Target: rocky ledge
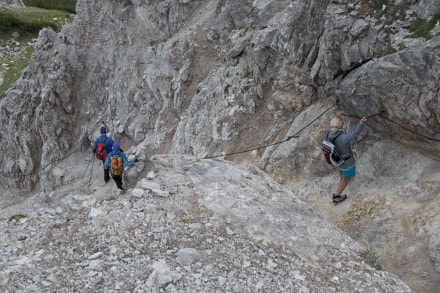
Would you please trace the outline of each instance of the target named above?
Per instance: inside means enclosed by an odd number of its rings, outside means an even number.
[[[310,209],[307,205],[255,167],[249,166],[237,167],[223,160],[197,160],[191,157],[164,155],[152,157],[154,168],[132,188],[117,194],[114,184],[94,182],[97,186],[92,194],[77,192],[64,197],[62,189],[50,195],[39,194],[21,204],[12,205],[1,211],[0,232],[2,236],[0,271],[1,286],[4,292],[142,292],[376,292],[412,292],[409,288],[395,276],[384,271],[379,271],[369,265],[368,260],[362,257],[363,248]]]

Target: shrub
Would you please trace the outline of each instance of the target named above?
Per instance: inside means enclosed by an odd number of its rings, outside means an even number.
[[[0,31],[5,32],[12,30],[17,31],[21,34],[24,35],[29,33],[33,34],[37,34],[40,30],[46,27],[50,27],[57,31],[58,27],[54,22],[49,22],[44,20],[38,19],[22,19],[17,15],[13,13],[5,11],[7,12],[0,12]]]
[[[360,252],[361,257],[363,257],[366,263],[370,265],[372,267],[378,270],[382,270],[383,268],[379,257],[374,250],[370,247],[369,247]]]
[[[4,79],[2,84],[0,84],[0,100],[2,99],[8,89],[18,80],[21,75],[22,70],[27,66],[30,59],[33,51],[33,47],[28,47],[21,53],[20,53],[19,57],[13,58],[9,55],[4,57],[5,58],[0,58],[0,62],[3,63],[9,64],[9,66],[4,67],[0,69],[0,73],[2,74]]]
[[[20,214],[17,214],[10,216],[9,221],[19,221],[21,219],[26,218],[26,215]]]
[[[0,12],[0,29],[1,31],[5,31],[9,30],[14,27],[19,26],[21,22],[13,15],[9,13],[4,12]]]
[[[50,9],[61,10],[66,11],[71,13],[75,13],[76,1],[77,0],[61,0],[63,1],[57,0],[24,0],[23,2],[26,6],[39,7],[37,8]]]
[[[383,15],[385,18],[385,23],[390,24],[397,20],[401,20],[405,19],[406,13],[408,9],[408,5],[404,4],[400,5],[395,5],[391,3],[387,0],[379,0],[367,1],[363,0],[361,4],[359,11],[360,15],[366,16],[365,15],[369,14],[378,19],[380,19]]]
[[[58,30],[58,26],[55,23],[44,21],[37,20],[32,22],[23,23],[22,27],[25,32],[34,33],[38,33],[41,29],[50,27],[55,30]]]
[[[8,44],[14,35],[14,44],[17,41],[21,44],[16,47],[20,51],[9,50],[0,56],[0,63],[6,65],[0,67],[0,74],[3,78],[3,82],[0,85],[0,100],[4,97],[6,92],[15,82],[20,76],[22,71],[27,65],[34,49],[28,42],[38,36],[39,31],[43,28],[49,27],[57,31],[66,23],[72,20],[71,13],[59,10],[50,10],[32,7],[23,7],[25,8],[9,9],[5,8],[0,11],[0,45]]]
[[[409,28],[410,32],[412,32],[412,33],[409,37],[413,38],[422,37],[426,39],[431,39],[432,37],[433,36],[429,33],[435,26],[438,21],[440,21],[440,11],[433,15],[433,17],[429,20],[427,20],[418,18],[412,22]]]
[[[189,224],[190,220],[188,215],[183,215],[181,219],[183,223],[188,224]]]
[[[390,45],[392,44],[390,43],[388,43],[386,47],[381,50],[377,53],[377,57],[381,57],[392,54],[398,51]]]

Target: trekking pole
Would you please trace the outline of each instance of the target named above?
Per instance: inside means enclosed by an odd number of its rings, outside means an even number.
[[[89,159],[89,161],[86,168],[84,173],[82,177],[83,178],[84,178],[89,166],[91,161]],[[92,154],[92,162],[94,158],[94,154]]]
[[[93,172],[94,159],[93,161],[92,159],[92,163],[90,175],[88,185],[89,188],[90,186],[91,180]]]
[[[101,121],[104,126],[107,130],[108,132],[109,129],[103,120]]]

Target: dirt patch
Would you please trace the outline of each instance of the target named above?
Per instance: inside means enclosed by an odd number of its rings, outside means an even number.
[[[391,272],[398,276],[416,292],[423,292],[436,293],[440,287],[440,280],[439,275],[435,270],[429,255],[429,237],[423,232],[423,227],[427,225],[429,220],[429,212],[432,208],[430,203],[421,204],[412,199],[402,200],[397,191],[370,190],[351,195],[343,204],[335,206],[328,200],[312,198],[306,199],[315,211],[321,214],[365,247],[365,261],[374,267]]]

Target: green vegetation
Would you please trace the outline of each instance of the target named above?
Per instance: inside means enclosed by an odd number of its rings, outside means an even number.
[[[35,7],[40,8],[51,10],[59,10],[66,11],[71,13],[75,13],[76,1],[77,0],[61,0],[63,1],[57,0],[22,0],[26,7],[27,6]]]
[[[41,96],[36,96],[34,99],[34,107],[37,108],[41,103]]]
[[[251,70],[247,69],[244,74],[244,77],[249,79],[253,77],[253,72]]]
[[[20,76],[22,71],[28,64],[33,51],[32,47],[27,47],[15,57],[12,56],[12,54],[8,54],[4,57],[0,58],[0,62],[2,63],[2,69],[0,69],[0,73],[3,77],[3,83],[0,84],[0,97],[4,95],[8,88],[14,84],[16,80],[18,80]]]
[[[15,14],[10,12],[0,12],[0,30],[3,34],[8,32],[13,31],[20,33],[20,35],[29,34],[36,34],[43,28],[47,27],[51,27],[55,30],[57,29],[57,25],[55,23],[46,21],[46,20],[39,18],[33,19],[29,19],[25,17],[21,17],[19,14]]]
[[[4,39],[10,37],[13,32],[17,32],[21,35],[25,35],[30,34],[36,36],[41,29],[46,27],[50,27],[58,31],[65,22],[70,19],[70,15],[68,12],[56,10],[46,10],[34,8],[26,8],[24,9],[6,10],[6,9],[0,12],[0,39]]]
[[[359,11],[361,15],[366,16],[364,15],[371,14],[374,18],[379,19],[383,17],[385,18],[385,23],[390,24],[397,20],[404,20],[409,6],[407,5],[395,5],[388,0],[375,0],[371,1],[362,1],[361,7]]]
[[[419,18],[412,22],[409,29],[412,34],[408,37],[413,38],[422,37],[426,39],[431,39],[432,37],[433,36],[429,33],[435,26],[438,21],[440,21],[440,11],[433,15],[433,17],[429,20],[421,19]]]
[[[0,99],[4,96],[6,92],[15,82],[20,76],[22,71],[28,64],[33,51],[30,41],[38,36],[39,31],[43,28],[50,27],[58,32],[64,24],[72,20],[70,12],[58,10],[48,10],[31,7],[24,7],[26,8],[3,9],[0,12],[0,46],[8,48],[8,50],[4,50],[0,55],[0,62],[2,65],[0,68]]]
[[[388,0],[363,0],[360,7],[359,12],[361,16],[370,15],[377,19],[384,18],[386,24],[391,24],[397,20],[404,20],[409,6],[405,4],[401,5],[396,5],[392,3]],[[440,10],[429,20],[421,19],[419,18],[412,22],[409,29],[412,34],[407,37],[412,38],[422,37],[426,39],[432,39],[430,32],[434,27],[439,20],[440,22]]]
[[[363,257],[366,263],[372,267],[378,270],[382,270],[382,265],[381,265],[379,257],[372,248],[369,247],[360,253],[361,257]]]
[[[392,44],[388,42],[387,47],[386,47],[378,52],[377,54],[378,56],[376,57],[381,57],[392,54],[398,51],[390,45]]]
[[[183,223],[188,224],[189,224],[190,220],[188,215],[183,215],[181,219]]]
[[[12,215],[9,219],[9,221],[19,221],[21,219],[26,218],[26,215],[20,214],[14,214],[16,215]]]
[[[230,83],[229,85],[228,83],[224,88],[224,94],[229,94],[229,90],[231,87]]]

